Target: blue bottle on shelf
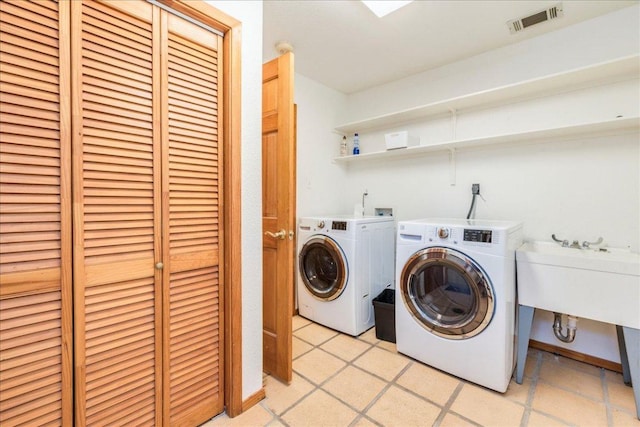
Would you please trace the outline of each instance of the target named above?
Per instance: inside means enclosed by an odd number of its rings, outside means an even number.
[[[359,137],[358,133],[356,133],[354,134],[353,143],[353,155],[357,155],[360,154],[359,143]]]

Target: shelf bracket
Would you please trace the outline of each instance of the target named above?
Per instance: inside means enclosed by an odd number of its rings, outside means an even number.
[[[451,187],[456,185],[456,150],[452,148],[453,149],[449,149],[449,179]]]
[[[451,113],[451,140],[454,141],[457,139],[457,110],[454,108],[448,108]]]

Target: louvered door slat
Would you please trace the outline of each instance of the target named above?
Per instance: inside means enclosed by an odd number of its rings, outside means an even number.
[[[26,402],[17,407],[4,411],[3,421],[12,425],[30,425],[36,419],[51,413],[52,412],[57,414],[60,413],[60,401],[56,400],[55,396],[59,394],[59,389],[42,398]]]
[[[129,75],[134,79],[141,82],[148,83],[150,82],[144,78],[144,70],[149,68],[151,64],[150,58],[139,58],[133,57],[125,52],[115,51],[113,46],[102,46],[96,43],[87,42],[83,45],[85,46],[85,54],[87,67],[92,67],[100,71],[105,67],[109,67],[109,71],[118,70]]]
[[[86,75],[84,79],[85,85],[85,92],[88,100],[93,100],[90,94],[95,93],[113,98],[119,98],[128,102],[130,108],[135,108],[136,104],[146,106],[151,106],[151,95],[147,89],[140,90],[132,87],[124,87],[120,84],[109,81],[105,79],[89,76],[91,75]]]
[[[56,358],[52,358],[49,362],[49,364],[42,367],[31,366],[31,378],[28,379],[21,375],[11,377],[9,376],[3,376],[3,380],[0,386],[0,393],[13,393],[13,390],[17,390],[21,387],[28,386],[33,381],[38,381],[46,378],[57,377],[59,374],[59,370],[55,366],[61,362]]]
[[[180,360],[181,358],[190,354],[192,355],[204,351],[206,352],[214,349],[213,344],[205,339],[207,337],[195,330],[193,333],[183,335],[180,340],[176,340],[172,342],[173,350],[172,355],[176,360]]]
[[[0,124],[0,132],[3,136],[3,142],[10,144],[16,144],[28,146],[54,148],[57,146],[57,140],[53,138],[46,138],[45,135],[37,135],[31,136],[25,130],[22,134],[8,133],[8,128]],[[0,172],[5,172],[9,173],[8,171],[4,170],[5,166],[0,163]],[[51,132],[52,136],[55,136],[56,132]],[[15,129],[19,129],[18,127],[14,127]]]
[[[200,113],[206,115],[216,114],[217,105],[200,105],[190,102],[188,98],[184,97],[187,99],[180,99],[176,98],[172,100],[172,106],[178,107],[178,108],[182,107],[183,108],[192,110],[194,114]],[[180,111],[177,108],[176,111]]]
[[[76,305],[81,306],[76,315],[76,361],[80,369],[76,370],[77,413],[76,420],[80,425],[151,425],[157,422],[161,413],[155,393],[160,388],[157,362],[161,344],[159,324],[159,285],[153,268],[159,247],[155,236],[159,227],[160,213],[156,207],[157,192],[155,182],[160,180],[153,156],[159,156],[159,142],[154,129],[153,84],[153,5],[143,2],[128,2],[136,13],[128,14],[126,6],[90,1],[73,3],[73,22],[79,38],[74,56],[81,66],[76,96],[80,100],[78,110],[81,120],[76,125],[80,137],[75,142],[74,178],[77,183],[76,197],[82,201],[76,220],[76,277],[83,279],[76,286]]]
[[[47,10],[41,7],[35,2],[24,2],[24,4],[20,1],[13,0],[3,2],[2,13],[19,17],[23,17],[30,22],[37,22],[39,25],[32,27],[36,29],[43,27],[47,27],[57,31],[58,29],[58,19],[57,8]],[[27,24],[26,28],[31,28],[31,26]]]
[[[101,412],[93,416],[88,417],[87,423],[92,424],[98,420],[108,425],[120,424],[125,425],[131,425],[130,423],[144,423],[143,419],[138,411],[142,408],[154,404],[155,399],[153,390],[148,390],[144,391],[139,389],[133,395],[136,397],[132,399],[124,399],[118,406],[118,410],[112,407],[107,407],[107,410]],[[148,424],[151,420],[151,414],[146,414]]]
[[[5,45],[0,42],[0,53],[2,53],[2,64],[9,64],[16,65],[20,67],[24,66],[27,69],[31,70],[35,69],[41,72],[48,73],[56,75],[57,68],[56,64],[50,65],[40,62],[39,62],[32,58],[26,58],[22,56],[8,52]]]
[[[133,73],[122,74],[122,70],[115,67],[108,67],[108,64],[94,62],[93,64],[99,68],[92,68],[88,66],[85,69],[87,77],[87,82],[90,82],[92,77],[97,80],[102,80],[102,85],[121,86],[122,91],[131,93],[132,91],[145,92],[147,93],[146,97],[150,97],[152,92],[152,86],[150,82],[145,80],[141,80],[140,76]],[[86,63],[91,63],[91,61],[87,59]]]
[[[140,99],[136,96],[130,96],[130,97],[123,93],[114,93],[108,90],[103,89],[99,87],[92,87],[86,84],[85,99],[87,103],[98,101],[104,102],[102,105],[110,107],[124,108],[133,114],[138,113],[147,114],[151,114],[151,105],[140,104]],[[98,104],[94,104],[94,106],[98,106]]]
[[[2,102],[6,105],[12,105],[16,110],[12,111],[18,111],[17,108],[21,108],[29,114],[39,114],[38,117],[45,117],[53,121],[55,117],[50,114],[59,114],[59,104],[56,102],[37,100],[32,98],[28,98],[21,95],[15,95],[7,93],[2,93]]]
[[[194,98],[199,104],[212,106],[217,103],[217,91],[215,88],[203,87],[199,87],[199,85],[191,83],[191,80],[182,80],[185,79],[191,79],[194,77],[188,76],[182,76],[178,73],[171,73],[172,80],[175,80],[174,87],[177,96]]]
[[[7,54],[20,58],[24,58],[27,60],[34,61],[37,67],[41,67],[41,65],[50,66],[50,69],[55,69],[59,64],[56,56],[47,55],[46,53],[41,53],[36,50],[29,49],[18,45],[14,45],[0,40],[0,53]]]
[[[39,34],[56,39],[58,38],[58,30],[57,26],[49,27],[42,25],[35,27],[30,24],[34,19],[32,14],[32,20],[27,19],[23,16],[28,16],[29,12],[12,5],[10,3],[3,7],[3,12],[4,12],[0,18],[0,22],[10,25],[15,28],[14,34],[22,34],[22,31],[26,30],[30,33]],[[55,5],[55,2],[51,2],[50,4]],[[37,15],[35,16],[40,16],[42,19],[42,15]],[[17,15],[12,14],[17,12]],[[44,21],[39,21],[42,24]],[[49,4],[44,2],[42,4]]]
[[[48,0],[39,2],[3,1],[0,5],[0,219],[0,396],[0,418],[3,426],[58,424],[71,422],[71,339],[70,272],[71,262],[70,172],[70,107],[67,102],[69,91],[69,63],[64,61],[69,52],[68,25],[68,4]]]
[[[129,157],[149,158],[149,155],[152,151],[152,146],[149,146],[131,141],[127,141],[115,140],[107,138],[97,138],[90,136],[85,136],[85,140],[87,152],[93,153],[124,156],[125,152]]]

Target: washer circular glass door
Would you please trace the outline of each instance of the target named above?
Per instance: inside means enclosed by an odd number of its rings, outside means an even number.
[[[472,259],[453,249],[438,247],[432,247],[421,250],[410,257],[403,268],[400,280],[401,292],[404,304],[413,316],[426,329],[439,336],[451,339],[465,339],[475,336],[487,327],[493,315],[495,302],[494,295],[490,282],[480,268]]]
[[[317,298],[322,300],[329,301],[336,299],[343,291],[347,282],[347,264],[343,252],[337,243],[329,237],[323,236],[314,236],[305,243],[302,248],[299,255],[299,270],[304,284],[311,294]]]

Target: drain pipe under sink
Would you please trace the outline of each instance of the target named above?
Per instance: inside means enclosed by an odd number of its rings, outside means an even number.
[[[566,331],[566,335],[563,334],[562,329],[562,322],[561,313],[554,312],[554,318],[553,329],[555,337],[561,341],[566,343],[570,343],[574,341],[576,333],[577,327],[577,317],[571,315],[567,315],[568,322]]]

